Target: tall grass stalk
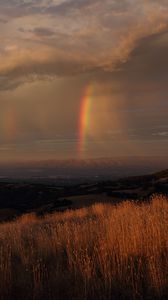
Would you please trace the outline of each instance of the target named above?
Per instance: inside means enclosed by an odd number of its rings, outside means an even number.
[[[38,218],[33,214],[25,215],[13,222],[0,224],[0,300],[20,300],[24,299],[51,300],[77,299],[84,300],[105,299],[109,300],[144,299],[165,299],[168,292],[168,202],[165,197],[154,196],[148,204],[136,204],[127,201],[117,206],[106,204],[97,204],[87,208],[48,215],[43,218]]]

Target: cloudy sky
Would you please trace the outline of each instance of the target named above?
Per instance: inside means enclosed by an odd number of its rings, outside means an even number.
[[[168,0],[36,0],[0,0],[0,161],[13,160],[46,159],[80,157],[108,157],[133,155],[162,156],[167,155],[168,142]],[[90,98],[90,111],[84,116],[87,128],[83,128],[83,137],[81,137],[81,108],[84,98]],[[79,145],[82,139],[83,149],[79,151]],[[88,95],[88,86],[92,87]]]

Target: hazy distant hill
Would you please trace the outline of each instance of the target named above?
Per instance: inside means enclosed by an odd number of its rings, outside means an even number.
[[[76,159],[67,160],[32,162],[26,163],[0,164],[0,175],[1,179],[7,178],[18,179],[26,179],[41,180],[49,182],[58,182],[58,180],[63,181],[63,183],[70,181],[70,185],[75,180],[80,183],[82,179],[96,180],[109,179],[114,179],[123,177],[148,174],[154,172],[164,169],[167,165],[168,168],[168,157],[119,157],[117,158],[106,158],[94,159],[80,160]]]

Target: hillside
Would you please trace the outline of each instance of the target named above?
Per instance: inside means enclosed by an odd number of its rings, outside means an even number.
[[[116,206],[109,204],[96,204],[86,208],[47,215],[39,218],[33,214],[24,215],[14,222],[0,224],[0,299],[5,300],[56,300],[133,300],[166,300],[168,292],[168,246],[167,242],[168,226],[168,203],[167,198],[160,196],[155,196],[150,203],[137,204],[126,201]]]
[[[132,177],[110,181],[112,180],[107,180],[95,182],[88,182],[80,184],[59,186],[59,184],[45,184],[29,183],[28,181],[24,182],[20,180],[14,182],[10,181],[0,183],[0,221],[12,219],[24,213],[31,212],[36,212],[39,216],[49,212],[64,210],[68,208],[79,208],[91,205],[96,202],[103,202],[116,203],[121,202],[126,199],[137,201],[146,201],[154,194],[163,194],[168,195],[168,170],[164,170],[164,171],[149,175]]]

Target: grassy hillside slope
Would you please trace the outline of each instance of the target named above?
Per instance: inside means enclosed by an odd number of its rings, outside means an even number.
[[[68,299],[84,300],[105,299],[123,300],[130,299],[165,299],[168,292],[168,204],[167,198],[160,196],[154,196],[151,202],[138,204],[126,201],[116,206],[109,204],[97,204],[87,208],[48,215],[42,218],[38,218],[33,214],[24,215],[15,221],[10,223],[0,224],[0,299],[22,300],[33,299],[61,300]]]

